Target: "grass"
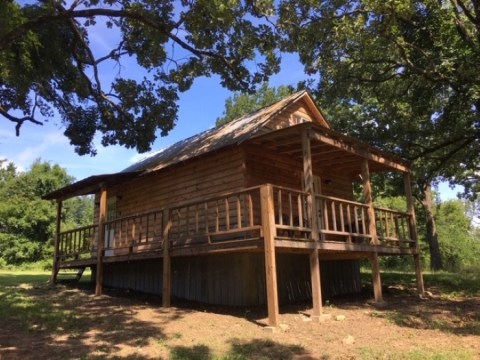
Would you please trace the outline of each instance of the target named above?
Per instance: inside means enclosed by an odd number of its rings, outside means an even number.
[[[44,330],[51,331],[61,330],[76,333],[81,332],[78,327],[81,323],[77,315],[68,310],[61,310],[56,307],[56,301],[65,301],[66,295],[57,296],[58,294],[53,288],[49,289],[48,283],[50,276],[50,272],[38,270],[19,271],[7,270],[0,270],[0,318],[5,319],[10,319],[19,323],[25,328],[32,331]],[[42,296],[49,291],[55,293],[55,302],[49,296]]]
[[[427,271],[423,272],[424,286],[430,288],[437,289],[442,295],[447,297],[462,296],[471,297],[480,296],[480,269],[460,273],[442,272],[431,272]],[[396,285],[401,285],[407,287],[416,286],[416,277],[414,272],[396,271],[389,270],[381,272],[382,284],[385,287]],[[365,284],[371,284],[371,274],[369,269],[362,269],[362,282]]]
[[[92,318],[70,310],[62,304],[75,301],[76,293],[68,290],[47,286],[50,273],[45,271],[0,271],[0,320],[18,324],[26,332],[32,334],[44,333],[65,334],[72,338],[78,337],[84,332]],[[125,316],[124,322],[118,324],[102,322],[102,334],[125,334],[122,340],[141,348],[145,338],[157,345],[158,349],[173,359],[241,360],[246,359],[291,359],[305,351],[302,347],[288,344],[283,344],[267,339],[248,337],[244,339],[232,339],[225,343],[221,351],[207,342],[185,345],[177,340],[183,340],[182,333],[174,332],[168,336],[150,331],[145,335],[137,333],[143,324],[132,324],[130,330],[122,329],[130,324],[130,318]],[[429,317],[429,313],[419,312],[412,307],[411,312],[388,310],[376,310],[371,313],[373,317],[384,318],[395,325],[413,328],[434,330],[461,335],[480,335],[480,309],[474,309],[467,303],[459,304],[458,308],[452,307],[449,322],[441,318]],[[474,359],[476,355],[465,348],[424,348],[414,347],[400,353],[396,349],[385,348],[383,344],[367,346],[357,349],[357,356],[362,359],[424,359],[431,360],[456,359],[465,360]],[[433,273],[427,272],[424,276],[426,286],[437,290],[447,302],[450,297],[462,296],[467,300],[480,297],[480,274],[473,272],[457,274],[443,272]],[[382,272],[382,282],[385,287],[403,285],[407,290],[415,286],[415,273]],[[99,353],[98,358],[111,356],[112,346],[99,342],[95,348]],[[89,348],[85,350],[86,355],[79,353],[79,358],[96,358]],[[365,283],[371,282],[371,275],[365,271],[361,273]],[[461,327],[453,322],[458,319],[465,323]],[[84,273],[84,281],[89,280],[89,275]]]
[[[464,349],[449,349],[445,350],[421,348],[416,348],[405,352],[405,351],[396,353],[391,351],[390,349],[373,349],[369,347],[365,347],[360,350],[360,358],[365,360],[376,359],[403,360],[449,360],[453,359],[458,360],[470,360],[475,358],[473,353]]]
[[[440,272],[427,272],[423,273],[425,287],[434,294],[435,306],[430,299],[431,308],[420,312],[414,305],[410,308],[404,307],[399,311],[393,307],[385,311],[371,313],[375,317],[383,317],[392,323],[400,326],[421,329],[438,330],[445,333],[480,336],[480,310],[475,299],[480,298],[480,269],[460,273]],[[414,294],[416,287],[415,272],[405,272],[385,271],[381,273],[383,289],[403,287]],[[362,274],[362,280],[367,286],[371,286],[371,275],[366,269]],[[450,358],[441,354],[433,359]]]
[[[10,286],[17,286],[21,284],[38,285],[47,283],[50,277],[50,272],[38,270],[21,271],[11,270],[0,270],[0,289]]]

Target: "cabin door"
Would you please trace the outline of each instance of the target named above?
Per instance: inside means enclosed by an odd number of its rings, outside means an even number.
[[[116,218],[116,196],[107,199],[107,206],[106,221],[107,223],[105,227],[105,238],[104,240],[105,256],[114,256],[114,249],[115,228],[111,221],[114,221]]]

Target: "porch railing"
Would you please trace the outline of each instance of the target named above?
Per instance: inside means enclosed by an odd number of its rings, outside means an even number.
[[[278,186],[273,186],[275,222],[276,232],[277,238],[288,238],[298,240],[311,240],[311,222],[309,221],[306,207],[307,193],[294,189]]]
[[[197,201],[184,204],[170,208],[170,217],[171,225],[169,236],[172,247],[179,247],[191,244],[212,244],[217,242],[238,241],[260,237],[261,227],[260,204],[260,187],[255,187],[244,190],[225,194]]]
[[[91,257],[93,240],[96,238],[98,231],[98,225],[92,225],[65,231],[59,234],[59,239],[58,256],[63,260],[76,260]]]
[[[146,251],[161,248],[162,242],[163,216],[163,210],[152,211],[120,218],[105,223],[105,255],[107,256]]]
[[[168,238],[172,248],[186,247],[196,245],[211,245],[217,243],[238,242],[262,238],[261,201],[260,190],[263,185],[239,191],[175,205],[166,209],[156,210],[124,217],[105,223],[104,251],[106,256],[120,255],[150,251],[159,251],[163,248],[164,230],[168,227]],[[320,241],[332,241],[356,244],[373,244],[373,236],[369,232],[368,205],[361,203],[323,195],[315,195],[317,223]],[[307,208],[307,200],[308,194],[299,190],[273,185],[273,207],[275,222],[275,236],[277,240],[286,239],[297,241],[312,241],[312,230]],[[410,247],[415,244],[412,234],[410,214],[382,208],[374,208],[378,245],[397,247]],[[71,259],[75,260],[93,256],[96,246],[99,232],[97,224],[63,232],[59,236],[59,258],[63,260]]]
[[[321,195],[316,195],[317,209],[318,210],[320,239],[326,241],[340,241],[350,243],[370,244],[372,241],[372,236],[369,232],[368,221],[368,205],[361,203],[347,200],[339,198]]]
[[[377,234],[379,241],[385,245],[397,247],[412,247],[415,245],[415,241],[412,236],[411,221],[411,216],[406,213],[384,208],[374,207],[376,222]]]

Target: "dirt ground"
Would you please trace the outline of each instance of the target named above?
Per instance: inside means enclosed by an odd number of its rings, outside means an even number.
[[[445,298],[432,287],[426,299],[420,299],[413,290],[399,286],[384,289],[385,307],[375,307],[371,302],[369,289],[360,295],[330,301],[324,308],[324,313],[329,316],[321,322],[311,321],[309,304],[281,307],[281,328],[274,332],[266,330],[266,312],[264,308],[233,309],[174,301],[172,308],[162,308],[158,298],[107,291],[107,295],[94,297],[91,289],[63,285],[49,286],[25,286],[22,290],[22,296],[36,301],[24,315],[29,320],[27,324],[19,318],[0,319],[0,359],[99,359],[108,358],[151,359],[403,359],[480,359],[480,297],[461,297]]]

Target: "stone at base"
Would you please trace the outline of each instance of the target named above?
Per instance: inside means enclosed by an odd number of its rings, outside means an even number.
[[[272,333],[275,333],[281,330],[282,331],[286,331],[290,329],[289,325],[285,324],[280,324],[277,326],[265,326],[263,329],[264,331]]]
[[[342,340],[343,344],[348,345],[350,345],[354,344],[355,340],[353,336],[349,335]]]
[[[262,328],[264,329],[263,330],[270,333],[276,333],[278,330],[278,328],[274,326],[267,326]]]
[[[315,322],[322,322],[331,319],[331,314],[323,314],[321,315],[312,315],[310,318]]]

